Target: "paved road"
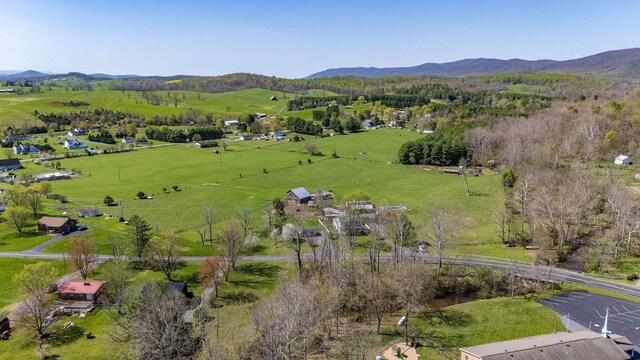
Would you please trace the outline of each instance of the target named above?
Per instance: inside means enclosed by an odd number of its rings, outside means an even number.
[[[50,239],[30,249],[25,250],[21,253],[38,253],[42,252],[43,249],[52,244],[64,239],[65,238],[80,233],[77,231],[70,233],[66,235],[58,235],[54,236]]]
[[[604,279],[594,278],[580,272],[553,267],[537,265],[527,263],[510,261],[503,259],[469,255],[451,256],[448,261],[455,265],[475,267],[486,267],[498,270],[513,272],[524,278],[545,282],[550,281],[560,283],[569,283],[602,289],[635,298],[640,300],[640,287],[618,283]],[[0,252],[0,258],[21,258],[44,259],[63,259],[64,255],[59,253],[21,252]],[[292,255],[258,255],[254,256],[240,256],[238,262],[293,262],[297,260]],[[437,257],[427,254],[420,254],[416,257],[416,261],[424,261],[430,263],[437,263]],[[207,256],[185,256],[180,259],[185,262],[200,262]],[[114,258],[110,255],[99,255],[99,261],[108,261]],[[389,253],[381,256],[381,261],[388,261],[392,258]],[[363,259],[367,259],[369,255],[363,255]],[[307,255],[306,260],[312,259]]]

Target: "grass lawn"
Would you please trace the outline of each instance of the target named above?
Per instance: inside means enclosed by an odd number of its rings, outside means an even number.
[[[64,265],[63,261],[55,260],[22,259],[14,259],[0,258],[0,315],[5,315],[9,313],[11,309],[10,305],[19,301],[21,297],[13,281],[13,277],[21,271],[25,265],[32,264],[38,262],[49,262],[56,268],[59,276],[61,277],[67,272]]]
[[[72,317],[62,317],[51,327],[52,337],[59,340],[54,343],[51,353],[65,359],[73,359],[79,354],[88,359],[104,359],[118,357],[109,334],[110,330],[114,325],[106,310],[95,310],[86,318]],[[222,284],[219,291],[223,303],[238,298],[237,294],[251,293],[261,298],[271,293],[280,282],[289,279],[294,269],[288,264],[258,263],[237,264],[236,270],[231,273],[229,282]],[[229,346],[242,346],[234,340],[246,339],[250,334],[250,303],[226,305],[219,310],[209,310],[213,316],[221,316],[221,338],[229,340]],[[36,359],[35,349],[38,343],[32,330],[18,327],[8,341],[1,343],[0,359]],[[176,279],[189,281],[189,291],[193,291],[197,297],[203,289],[195,280],[198,264],[185,264],[176,274]],[[161,280],[165,277],[161,273],[147,270],[143,271],[134,270],[134,276],[130,285],[133,291],[140,291],[145,282],[152,280]],[[73,331],[65,331],[60,328],[67,321],[73,321],[78,328]],[[88,339],[82,335],[88,331],[96,338]],[[93,278],[100,279],[100,268]]]
[[[458,348],[525,337],[550,333],[554,331],[566,331],[556,312],[533,300],[502,298],[480,300],[436,310],[427,311],[424,315],[414,316],[412,320],[414,328],[419,336],[426,336],[427,340],[417,340],[424,344],[433,341],[455,355],[459,356]],[[426,359],[450,359],[437,351],[427,348],[419,348],[419,353]],[[394,333],[401,332],[397,326],[383,328],[384,333]]]
[[[4,222],[0,224],[0,251],[23,251],[34,247],[45,241],[50,239],[51,235],[43,235],[38,233],[36,224],[38,219],[33,218],[29,227],[23,228],[23,233],[19,234],[16,229]]]

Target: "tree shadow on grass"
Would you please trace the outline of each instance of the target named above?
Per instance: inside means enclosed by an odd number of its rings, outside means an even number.
[[[252,303],[258,300],[259,296],[252,292],[244,291],[232,291],[220,295],[220,301],[226,305],[239,305],[243,304]]]
[[[271,278],[277,276],[281,270],[281,266],[275,264],[261,263],[239,263],[236,267],[236,271],[245,273],[251,275]]]
[[[76,340],[84,336],[85,331],[83,327],[77,326],[73,326],[66,329],[62,328],[57,330],[49,336],[48,341],[53,345],[57,346],[67,344]]]
[[[242,250],[242,255],[254,255],[262,253],[265,249],[266,251],[266,246],[263,244],[258,244],[254,246],[244,250],[243,252]]]
[[[452,348],[458,346],[462,338],[458,331],[449,332],[443,331],[439,327],[444,326],[456,329],[468,326],[472,323],[473,319],[470,315],[458,310],[452,309],[430,309],[421,313],[421,317],[426,321],[427,326],[423,333],[424,338],[430,340],[425,343],[437,344],[439,347],[448,348]]]

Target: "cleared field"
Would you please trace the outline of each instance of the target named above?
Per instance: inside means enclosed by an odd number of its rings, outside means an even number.
[[[39,120],[33,115],[34,111],[45,113],[73,112],[86,109],[106,108],[112,110],[125,111],[142,114],[148,117],[176,114],[195,109],[207,113],[228,114],[232,116],[244,113],[262,112],[271,115],[286,110],[287,102],[285,97],[290,98],[296,95],[290,94],[284,94],[280,92],[262,89],[246,89],[242,90],[215,94],[185,91],[173,92],[168,96],[166,92],[158,92],[164,99],[161,105],[151,105],[140,93],[103,90],[73,92],[69,91],[46,91],[41,93],[20,95],[10,94],[0,94],[0,126],[19,126],[24,123],[41,124]],[[63,105],[71,101],[82,102],[90,104],[87,106],[71,107]],[[271,96],[275,96],[281,101],[270,101]],[[178,100],[177,107],[174,102],[174,94]]]
[[[233,143],[229,151],[213,154],[210,150],[198,149],[185,145],[148,149],[132,152],[61,160],[63,167],[81,169],[83,175],[75,179],[52,183],[54,192],[66,196],[70,201],[69,208],[84,206],[97,207],[110,215],[128,217],[136,213],[147,220],[154,229],[179,229],[185,239],[184,254],[208,254],[212,249],[198,244],[194,227],[198,225],[200,211],[206,207],[215,207],[219,214],[218,221],[226,220],[237,208],[246,207],[259,211],[264,200],[286,196],[286,190],[303,185],[309,190],[324,189],[335,191],[338,203],[346,195],[356,190],[365,190],[376,204],[403,204],[409,208],[408,213],[419,227],[424,220],[424,211],[441,203],[449,204],[458,216],[461,227],[458,237],[461,251],[483,254],[485,250],[491,255],[529,259],[522,249],[506,249],[498,243],[497,231],[489,216],[500,205],[502,193],[499,175],[491,173],[469,178],[471,189],[477,196],[467,196],[462,177],[395,164],[397,148],[405,141],[417,138],[419,134],[401,130],[383,129],[348,135],[306,140],[315,143],[325,156],[311,157],[304,153],[304,142],[255,142]],[[106,194],[122,202],[122,207],[105,208],[102,202]],[[96,227],[108,230],[114,220],[94,219]],[[154,199],[134,200],[137,191],[142,191]],[[64,243],[59,243],[46,251],[60,250]],[[327,155],[335,150],[340,158],[334,159]],[[256,213],[255,229],[260,227],[259,217]],[[31,164],[29,171],[34,171],[41,166]],[[171,190],[172,185],[179,185],[180,191]],[[48,208],[55,213],[59,207],[52,206]],[[101,252],[108,250],[102,245]]]

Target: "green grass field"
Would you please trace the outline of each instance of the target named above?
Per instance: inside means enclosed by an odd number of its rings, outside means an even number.
[[[282,96],[282,92],[260,89],[247,89],[215,94],[185,91],[175,92],[178,97],[178,106],[171,100],[158,106],[149,104],[141,95],[134,92],[126,92],[103,90],[73,92],[69,91],[45,91],[41,93],[20,95],[10,94],[0,94],[0,127],[9,126],[19,126],[24,123],[41,124],[33,114],[35,110],[41,113],[50,113],[71,112],[88,109],[104,108],[141,114],[147,117],[177,114],[193,109],[197,109],[205,113],[211,112],[219,114],[228,114],[232,116],[244,113],[262,112],[271,115],[281,113],[286,110],[287,102]],[[70,101],[89,103],[89,106],[69,107],[63,104]],[[280,101],[270,101],[271,96],[279,97]],[[167,100],[167,92],[157,92],[162,96]],[[295,94],[285,94],[287,98],[292,98]],[[172,100],[174,91],[170,93]]]
[[[10,311],[11,305],[19,301],[21,296],[18,292],[16,287],[13,281],[13,277],[17,274],[22,271],[23,267],[26,265],[44,261],[53,264],[57,270],[60,277],[67,273],[63,261],[51,260],[21,259],[12,259],[0,258],[0,315],[7,315]]]
[[[82,170],[82,175],[76,179],[53,182],[53,192],[64,195],[71,201],[64,208],[73,209],[86,206],[97,207],[110,215],[128,217],[136,213],[146,219],[154,229],[178,229],[185,239],[185,254],[207,254],[211,249],[198,244],[194,227],[198,225],[200,211],[206,207],[215,207],[219,214],[218,221],[225,221],[237,208],[246,207],[256,210],[255,230],[261,228],[258,212],[264,200],[286,196],[286,190],[303,185],[309,190],[326,189],[335,192],[338,203],[348,194],[356,190],[365,190],[377,205],[403,204],[409,208],[408,213],[418,226],[425,221],[425,210],[442,203],[448,203],[459,217],[460,230],[458,236],[459,249],[466,252],[524,259],[529,259],[522,249],[508,249],[499,244],[495,226],[487,215],[500,206],[502,191],[498,175],[491,173],[469,178],[471,189],[475,196],[467,196],[462,177],[395,164],[397,148],[404,142],[421,136],[413,132],[389,129],[381,129],[355,134],[315,139],[307,136],[307,142],[312,142],[326,155],[336,151],[340,158],[334,159],[329,156],[311,157],[304,153],[304,143],[251,141],[234,143],[228,151],[214,154],[209,150],[182,145],[140,150],[132,152],[61,160],[63,168],[74,168]],[[118,236],[124,229],[111,218],[82,219],[104,237]],[[101,202],[107,194],[122,202],[122,207],[105,207]],[[154,199],[134,200],[135,193],[142,191]],[[52,246],[46,251],[61,251],[63,242]],[[52,205],[46,209],[53,214],[61,209],[59,205]],[[28,171],[43,169],[41,165],[28,165]],[[180,191],[171,190],[172,185],[179,185]],[[102,245],[101,252],[108,250]]]
[[[417,333],[427,337],[430,341],[434,341],[454,355],[459,355],[459,348],[550,333],[554,331],[566,331],[557,313],[533,300],[501,298],[486,300],[480,300],[453,306],[440,310],[433,310],[426,312],[428,316],[414,317],[414,325]],[[424,359],[450,359],[437,351],[425,347],[418,350]],[[418,339],[423,344],[429,342]]]

